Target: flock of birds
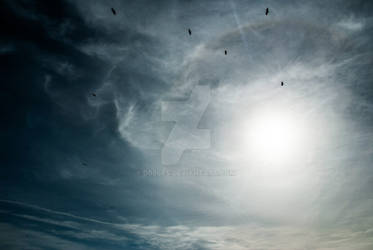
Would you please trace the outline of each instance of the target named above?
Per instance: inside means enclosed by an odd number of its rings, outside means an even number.
[[[111,8],[111,11],[113,15],[116,15],[117,13],[115,9],[113,8]],[[192,35],[192,31],[189,27],[188,30],[187,30],[190,37]],[[269,8],[266,8],[265,13],[266,17],[269,13]],[[227,55],[228,51],[227,53],[227,50],[224,50],[224,55]],[[284,86],[284,82],[282,80],[281,82],[281,86]],[[94,93],[91,94],[93,95],[91,96],[96,97],[96,94]]]
[[[117,13],[115,9],[113,8],[111,8],[111,11],[113,15],[116,15]],[[189,27],[188,30],[187,30],[190,37],[192,35],[192,31]],[[266,8],[265,13],[266,17],[269,13],[269,8]],[[82,165],[87,166],[87,163],[83,162],[82,161]],[[284,82],[282,80],[281,82],[281,86],[284,86]],[[94,97],[98,96],[94,93],[92,93],[92,96]],[[224,50],[224,54],[227,55],[227,50]]]

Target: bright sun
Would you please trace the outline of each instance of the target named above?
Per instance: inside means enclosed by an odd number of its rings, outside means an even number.
[[[261,113],[254,114],[245,127],[246,132],[245,145],[250,151],[252,156],[258,159],[268,162],[285,163],[292,159],[291,158],[296,157],[296,155],[301,146],[302,141],[301,124],[292,114],[284,112],[259,112]]]

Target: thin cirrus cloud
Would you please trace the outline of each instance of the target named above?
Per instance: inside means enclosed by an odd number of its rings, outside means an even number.
[[[170,1],[102,2],[98,1],[14,2],[7,1],[1,8],[4,32],[0,47],[2,77],[4,81],[1,103],[7,120],[1,123],[2,149],[3,154],[0,174],[1,246],[5,248],[122,249],[371,249],[373,203],[371,197],[372,114],[371,59],[371,5],[368,1],[296,2],[235,1]],[[176,165],[162,166],[161,151],[176,123],[162,118],[162,103],[185,103],[194,91],[202,86],[210,88],[211,98],[195,129],[208,130],[211,135],[210,146],[202,149],[194,148],[185,151]],[[280,157],[272,152],[251,151],[253,145],[265,146],[273,138],[261,130],[253,143],[251,133],[256,120],[279,122],[274,117],[288,116],[302,134],[292,157]],[[235,176],[203,176],[196,174],[181,176],[146,176],[139,174],[151,170],[191,170],[234,170]],[[267,6],[270,10],[268,17],[263,14]],[[185,119],[180,126],[190,124]]]

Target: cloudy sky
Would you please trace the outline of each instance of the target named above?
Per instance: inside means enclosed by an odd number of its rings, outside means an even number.
[[[0,176],[0,249],[195,249],[308,250],[314,249],[373,250],[373,51],[373,2],[356,0],[310,1],[233,0],[199,1],[134,1],[58,0],[54,1],[6,0],[0,6],[1,141]]]

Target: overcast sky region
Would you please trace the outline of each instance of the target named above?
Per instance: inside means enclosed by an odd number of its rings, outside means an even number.
[[[306,250],[372,250],[373,243],[373,1],[349,0],[312,1],[230,0],[136,0],[53,0],[4,0],[0,6],[0,106],[1,112],[0,135],[0,249],[74,249],[100,250],[131,249]]]

